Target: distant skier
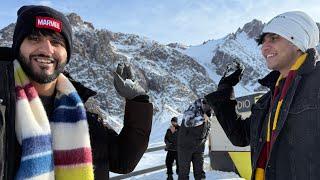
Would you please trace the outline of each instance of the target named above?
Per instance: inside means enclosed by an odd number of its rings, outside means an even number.
[[[173,117],[171,120],[171,126],[168,128],[164,139],[166,146],[165,150],[167,151],[166,160],[166,165],[168,178],[166,179],[171,180],[174,178],[172,177],[173,173],[172,166],[174,161],[176,161],[176,172],[178,175],[179,171],[178,159],[177,148],[177,140],[179,128],[178,121],[177,117]]]
[[[210,123],[209,118],[211,115],[211,109],[204,98],[200,98],[190,105],[188,109],[184,113],[183,118],[180,129],[178,135],[178,155],[179,173],[178,180],[185,180],[189,179],[190,167],[191,161],[193,165],[193,171],[195,180],[205,179],[205,173],[203,169],[205,144],[210,128]]]

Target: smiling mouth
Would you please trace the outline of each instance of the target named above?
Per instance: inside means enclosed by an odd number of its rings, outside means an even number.
[[[43,64],[51,64],[55,62],[54,58],[50,57],[35,56],[31,58],[33,59],[31,60],[35,60],[35,61],[40,63]]]
[[[268,58],[273,57],[277,54],[273,53],[272,54],[268,54],[266,57]]]

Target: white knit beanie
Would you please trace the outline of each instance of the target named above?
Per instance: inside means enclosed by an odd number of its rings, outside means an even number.
[[[290,11],[292,12],[287,12],[279,15],[270,20],[265,26],[262,33],[274,33],[279,35],[291,42],[304,52],[310,48],[315,48],[319,41],[319,30],[315,22],[310,16],[303,12],[297,11]]]

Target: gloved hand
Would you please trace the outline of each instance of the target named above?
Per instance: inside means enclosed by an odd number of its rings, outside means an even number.
[[[244,68],[244,66],[238,62],[236,61],[234,61],[233,64],[229,65],[228,66],[226,71],[225,71],[223,76],[219,82],[218,86],[218,90],[225,86],[232,87],[236,85],[240,80],[243,74]]]
[[[235,86],[240,80],[242,76],[244,69],[243,65],[235,61],[233,64],[229,65],[228,66],[226,71],[225,71],[223,76],[219,82],[217,91],[215,91],[205,96],[206,101],[207,100],[211,107],[213,107],[222,102],[225,102],[235,98],[234,93],[233,86]]]
[[[146,95],[146,92],[135,79],[134,73],[131,66],[127,64],[121,63],[119,63],[117,67],[116,72],[114,72],[114,84],[115,88],[119,94],[121,96],[125,98],[130,100],[137,96],[142,95]]]

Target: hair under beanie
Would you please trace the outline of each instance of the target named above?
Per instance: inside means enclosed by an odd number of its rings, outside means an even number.
[[[171,122],[177,122],[178,120],[178,118],[177,117],[173,117],[171,120]]]
[[[315,48],[319,41],[319,29],[314,20],[310,16],[303,12],[299,11],[290,11],[292,12],[287,12],[279,15],[270,20],[265,26],[262,32],[262,36],[267,33],[274,33],[279,35],[291,42],[304,52],[308,49]]]
[[[45,29],[52,30],[58,32],[62,34],[66,41],[66,48],[68,55],[67,61],[69,62],[72,51],[72,29],[66,17],[60,12],[53,9],[49,7],[43,6],[29,5],[31,6],[24,6],[19,9],[17,13],[18,16],[14,32],[13,39],[13,43],[12,47],[15,58],[17,58],[19,53],[21,42],[22,44],[23,40],[35,30],[40,29]]]

